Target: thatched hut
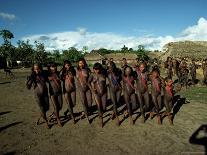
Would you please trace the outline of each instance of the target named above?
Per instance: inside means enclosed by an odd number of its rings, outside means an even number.
[[[126,58],[128,63],[131,64],[136,60],[137,56],[136,54],[132,53],[113,53],[104,55],[107,59],[113,58],[113,60],[114,62],[119,64],[120,62],[121,64],[122,59],[125,58]]]
[[[182,42],[171,42],[167,44],[163,47],[163,53],[160,58],[163,60],[166,60],[168,56],[175,58],[184,58],[188,60],[193,59],[199,60],[206,59],[207,57],[207,41],[184,41]]]
[[[84,56],[85,59],[89,65],[92,65],[96,63],[97,62],[102,63],[102,59],[103,60],[106,58],[100,54],[95,50],[92,50],[92,51]]]

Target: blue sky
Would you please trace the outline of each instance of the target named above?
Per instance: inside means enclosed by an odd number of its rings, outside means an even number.
[[[0,0],[0,29],[9,29],[14,35],[13,44],[18,40],[24,40],[28,39],[32,42],[35,40],[43,41],[45,44],[48,50],[57,49],[64,49],[73,46],[80,49],[83,46],[87,46],[91,49],[103,47],[114,49],[119,48],[125,44],[134,49],[139,44],[143,44],[150,49],[160,49],[163,45],[169,41],[188,40],[207,40],[206,35],[207,29],[203,28],[207,25],[207,0],[61,0],[57,1],[41,0]]]

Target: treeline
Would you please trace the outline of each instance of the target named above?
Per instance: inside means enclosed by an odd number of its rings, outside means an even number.
[[[3,60],[7,61],[7,66],[14,67],[19,62],[21,62],[21,66],[28,66],[28,67],[35,63],[40,63],[44,65],[45,65],[49,62],[54,61],[60,65],[61,65],[63,61],[67,59],[71,61],[72,62],[76,62],[79,58],[84,57],[85,54],[89,53],[88,49],[85,45],[82,50],[79,50],[74,47],[70,47],[69,49],[65,50],[59,50],[47,51],[46,52],[44,43],[43,43],[36,41],[32,45],[29,40],[25,41],[21,41],[19,40],[16,47],[11,44],[11,39],[15,37],[14,36],[13,33],[8,30],[2,30],[1,29],[0,34],[3,40],[2,46],[1,44],[0,49],[0,57],[1,65]],[[95,51],[103,55],[111,53],[133,53],[137,54],[139,58],[144,59],[149,59],[148,55],[148,51],[141,45],[140,44],[136,50],[129,48],[124,45],[120,50],[109,50],[104,48],[100,48],[100,49]]]

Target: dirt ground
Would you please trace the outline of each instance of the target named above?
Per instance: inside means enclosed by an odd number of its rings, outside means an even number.
[[[3,70],[0,70],[0,154],[73,154],[77,155],[82,154],[136,154],[151,154],[155,155],[176,154],[204,154],[204,146],[193,145],[189,143],[189,138],[194,131],[202,124],[207,123],[207,104],[205,96],[207,93],[207,88],[200,86],[193,88],[194,92],[199,88],[196,94],[191,92],[191,88],[182,93],[191,96],[187,99],[187,103],[178,105],[174,111],[176,114],[174,120],[174,126],[169,125],[167,118],[164,118],[162,126],[157,124],[156,118],[150,120],[149,118],[143,125],[140,118],[136,120],[135,125],[131,126],[130,127],[128,119],[123,121],[120,127],[116,126],[114,121],[111,120],[109,115],[110,111],[106,112],[104,120],[106,122],[103,128],[100,128],[98,124],[99,122],[95,114],[90,117],[95,117],[91,125],[87,123],[86,119],[80,120],[74,125],[71,120],[67,120],[62,117],[64,124],[63,128],[53,125],[51,129],[46,129],[43,123],[37,127],[36,122],[39,110],[38,107],[34,101],[32,90],[26,90],[25,83],[26,76],[29,71],[28,69],[20,69],[16,70],[13,70],[16,78],[5,77]],[[82,110],[82,108],[79,97],[75,109],[76,114]],[[66,109],[65,101],[61,113],[61,117]],[[199,95],[196,99],[188,94]],[[52,105],[48,114],[49,115],[52,111]],[[133,116],[134,120],[138,114],[134,114]],[[118,109],[123,109],[123,106]],[[110,109],[111,105],[107,107]],[[124,117],[122,113],[121,118]]]

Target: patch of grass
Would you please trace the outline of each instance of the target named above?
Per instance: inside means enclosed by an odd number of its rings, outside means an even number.
[[[195,86],[197,87],[191,87],[184,91],[179,92],[179,94],[185,97],[186,97],[187,100],[197,101],[198,102],[207,104],[207,87],[201,87]]]

